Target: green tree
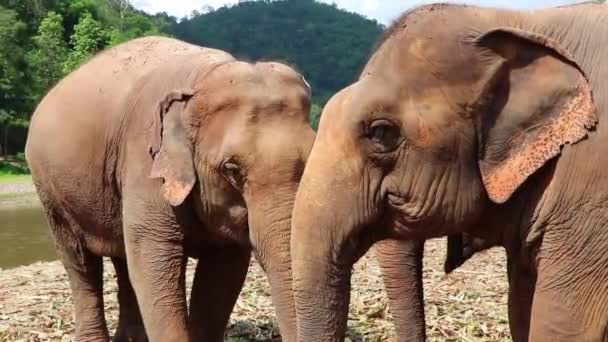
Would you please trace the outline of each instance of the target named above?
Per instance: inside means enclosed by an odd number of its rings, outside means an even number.
[[[27,105],[27,95],[24,91],[26,88],[25,65],[24,52],[20,42],[24,41],[22,36],[27,29],[25,24],[18,20],[16,11],[10,10],[0,6],[0,121],[1,133],[3,137],[0,150],[6,155],[8,152],[8,147],[9,135],[11,127],[23,124],[26,120],[24,115],[24,111]]]
[[[63,69],[64,73],[68,73],[75,69],[90,58],[97,52],[103,49],[108,42],[109,34],[103,27],[89,12],[85,12],[81,17],[74,29],[74,33],[71,37],[71,41],[72,49],[68,56]]]
[[[168,35],[177,20],[165,13],[150,15],[135,9],[128,0],[0,0],[0,145],[1,153],[22,151],[27,133],[26,127],[31,113],[45,92],[65,74],[84,62],[99,50],[108,47],[108,42],[115,44],[144,35]]]
[[[321,105],[334,93],[355,80],[369,56],[373,45],[383,31],[383,26],[372,20],[367,19],[357,14],[344,11],[334,6],[311,0],[287,0],[277,1],[259,0],[257,1],[244,1],[231,6],[226,6],[187,18],[175,26],[174,33],[178,38],[200,45],[218,48],[229,52],[238,57],[255,60],[262,59],[273,59],[282,60],[298,68],[305,76],[312,86],[314,101]]]
[[[103,0],[58,0],[59,4],[55,7],[55,11],[63,15],[64,21],[64,27],[66,31],[67,38],[72,37],[76,28],[84,13],[90,13],[94,19],[99,20],[104,16],[104,6]]]
[[[132,39],[139,37],[154,35],[169,35],[162,31],[162,29],[154,19],[148,16],[138,12],[128,12],[122,16],[121,25],[114,28],[111,33],[110,36],[109,46],[113,46]]]
[[[57,6],[60,0],[0,0],[0,6],[16,11],[18,20],[26,24],[28,34],[31,35],[35,34],[39,21],[45,16],[47,11]]]
[[[322,106],[316,103],[311,104],[310,117],[310,121],[312,128],[316,131],[318,128],[322,111]]]
[[[69,51],[66,43],[63,38],[64,33],[63,20],[61,15],[51,11],[47,15],[42,21],[38,29],[37,35],[33,37],[34,48],[28,52],[28,62],[30,66],[31,76],[34,90],[33,95],[36,102],[43,96],[45,92],[51,88],[63,75],[63,65],[65,62]]]

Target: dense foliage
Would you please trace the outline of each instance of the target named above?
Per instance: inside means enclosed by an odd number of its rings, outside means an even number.
[[[24,142],[29,119],[37,103],[57,81],[102,49],[139,36],[157,34],[170,35],[171,26],[175,24],[175,19],[163,14],[152,16],[136,10],[125,0],[0,0],[0,154],[16,153],[23,150]]]
[[[203,14],[195,14],[189,19],[181,21],[174,30],[176,36],[187,41],[228,51],[238,57],[245,57],[252,60],[265,59],[277,59],[285,61],[297,67],[305,76],[311,85],[315,96],[319,102],[323,102],[337,90],[345,86],[357,77],[362,66],[369,56],[371,47],[383,28],[376,22],[365,19],[359,15],[341,10],[332,5],[316,2],[312,0],[285,0],[283,1],[245,1],[230,7],[226,6]]]
[[[197,44],[221,49],[248,60],[272,59],[286,62],[303,73],[312,87],[315,102],[312,111],[313,126],[317,125],[322,106],[332,93],[346,85],[356,78],[382,28],[378,23],[314,0],[275,0],[240,1],[235,5],[213,9],[207,6],[202,13],[196,11],[179,21],[165,13],[150,15],[135,9],[128,0],[0,0],[0,154],[22,152],[29,119],[37,103],[56,82],[100,50],[136,37],[151,35],[169,35]]]

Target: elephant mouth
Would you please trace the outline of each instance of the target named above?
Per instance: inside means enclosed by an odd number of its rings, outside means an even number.
[[[238,245],[243,247],[250,248],[251,244],[249,236],[249,228],[246,223],[244,228],[235,229],[234,225],[222,225],[218,226],[216,233],[207,237],[212,241],[222,244],[227,243],[234,243]]]
[[[423,225],[424,217],[419,205],[409,200],[409,197],[401,194],[388,193],[387,196],[388,209],[385,215],[385,221],[391,225],[391,235],[395,235],[397,237],[404,237],[411,238],[420,234],[422,232],[415,228]]]
[[[405,196],[400,195],[392,193],[388,193],[387,196],[388,201],[391,206],[394,206],[399,207],[405,205],[407,202]]]
[[[227,220],[221,220],[224,222],[218,222],[211,226],[215,226],[215,229],[211,231],[211,236],[207,236],[212,240],[218,242],[228,242],[235,243],[242,247],[251,248],[250,233],[250,228],[247,214],[237,217],[232,217]]]

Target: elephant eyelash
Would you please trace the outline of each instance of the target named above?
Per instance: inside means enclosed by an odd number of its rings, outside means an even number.
[[[369,140],[372,143],[374,152],[379,153],[387,153],[392,152],[398,148],[404,140],[401,134],[399,126],[390,120],[384,119],[376,119],[365,126],[365,138]]]
[[[234,186],[237,188],[241,188],[244,183],[245,178],[244,173],[242,169],[237,162],[232,159],[229,159],[222,163],[221,168],[222,173],[227,180]]]

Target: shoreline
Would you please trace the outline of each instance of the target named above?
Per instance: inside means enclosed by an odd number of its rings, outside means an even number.
[[[22,179],[18,178],[14,181],[0,182],[0,210],[40,206],[40,202],[33,183],[30,179]]]

